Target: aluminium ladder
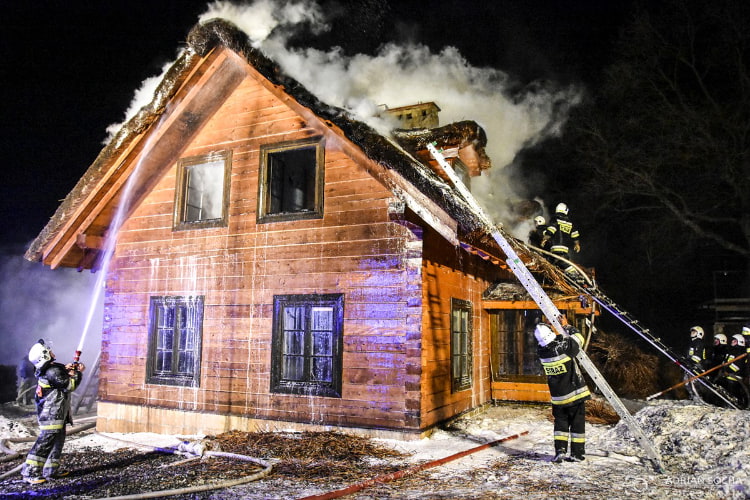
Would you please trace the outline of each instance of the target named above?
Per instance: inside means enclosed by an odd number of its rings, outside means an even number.
[[[568,260],[545,250],[534,247],[534,249],[544,254],[549,255],[572,266],[578,274],[585,280],[586,284],[576,280],[574,276],[564,272],[565,280],[576,290],[591,297],[594,301],[659,351],[683,370],[690,377],[694,377],[698,374],[684,357],[676,353],[658,337],[653,334],[636,319],[618,305],[593,284],[580,267]],[[738,409],[738,400],[722,387],[700,376],[696,381],[701,384],[733,409]]]
[[[494,224],[439,151],[430,143],[427,148],[476,215],[489,231],[507,257],[507,263],[514,274],[556,330],[563,335],[568,335],[559,321],[560,312],[522,261],[508,241]],[[656,470],[661,473],[664,469],[659,453],[645,435],[643,431],[619,398],[582,348],[576,357],[579,363],[589,375],[605,397],[618,414],[654,464]]]

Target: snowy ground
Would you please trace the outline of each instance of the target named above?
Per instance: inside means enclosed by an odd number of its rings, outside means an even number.
[[[551,464],[552,426],[549,406],[501,405],[458,421],[450,429],[437,431],[428,438],[416,441],[377,440],[410,456],[399,464],[405,471],[417,464],[442,459],[504,437],[529,432],[522,436],[422,471],[406,474],[398,480],[380,482],[344,497],[348,499],[465,499],[544,498],[644,498],[733,499],[750,498],[750,420],[748,411],[729,410],[681,401],[656,401],[645,406],[634,415],[661,455],[665,473],[657,473],[623,423],[614,426],[587,424],[587,461],[580,463]],[[219,499],[238,498],[252,499],[303,498],[345,488],[351,484],[305,485],[271,476],[245,485],[183,498]],[[93,447],[106,452],[135,443],[147,446],[169,447],[177,445],[177,437],[148,434],[106,435],[90,434],[83,437],[70,436],[65,450]],[[0,437],[23,437],[31,434],[23,423],[0,415]]]

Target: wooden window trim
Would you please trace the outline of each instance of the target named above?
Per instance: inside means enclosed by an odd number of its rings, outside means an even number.
[[[471,302],[461,299],[451,298],[450,327],[450,366],[451,386],[452,392],[457,392],[470,389],[473,384],[473,319],[473,308]],[[455,359],[462,354],[456,352],[456,346],[454,340],[454,325],[453,320],[455,311],[464,311],[468,312],[468,319],[466,335],[465,357],[465,361],[468,372],[467,376],[459,378],[455,376]]]
[[[309,138],[263,145],[260,148],[260,159],[257,204],[257,224],[310,219],[319,219],[323,217],[324,197],[325,161],[325,140],[320,137]],[[268,158],[270,154],[311,147],[316,147],[315,155],[316,161],[314,198],[313,204],[314,209],[310,211],[269,213],[271,200],[269,195],[270,183]]]
[[[222,150],[200,155],[182,158],[177,162],[176,183],[173,222],[173,231],[183,230],[222,227],[228,226],[228,213],[232,159],[232,150]],[[220,218],[192,221],[186,221],[187,177],[186,173],[188,167],[213,162],[222,159],[224,166],[222,208],[222,214]]]
[[[278,295],[274,297],[270,391],[271,393],[308,395],[340,398],[342,394],[343,350],[343,328],[344,294],[311,294],[309,295]],[[333,352],[332,381],[328,383],[319,383],[307,381],[286,381],[282,379],[283,349],[283,314],[284,306],[295,305],[308,307],[321,306],[331,306],[333,310]],[[305,357],[310,356],[310,345],[305,343],[306,352]],[[309,325],[305,325],[306,335],[310,334]]]
[[[178,296],[154,296],[150,297],[149,314],[148,355],[146,362],[146,384],[195,387],[200,386],[200,372],[202,348],[203,324],[203,317],[205,300],[204,296],[194,296],[190,297]],[[194,356],[193,370],[190,376],[174,373],[168,375],[157,373],[156,368],[157,337],[158,323],[157,308],[167,303],[175,305],[180,305],[189,302],[196,303],[198,317],[196,323],[196,345],[194,351]],[[173,341],[173,356],[179,349],[178,337],[175,331]]]

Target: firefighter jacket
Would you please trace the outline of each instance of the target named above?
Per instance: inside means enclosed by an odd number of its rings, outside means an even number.
[[[548,237],[550,240],[548,244],[551,252],[559,254],[569,254],[570,248],[579,237],[579,232],[565,214],[557,214],[550,224],[545,230],[545,237]]]
[[[64,429],[66,423],[73,423],[70,413],[70,393],[77,388],[82,377],[81,372],[77,371],[72,377],[62,363],[49,362],[37,370],[38,385],[35,399],[40,431],[55,431]]]
[[[537,350],[539,356],[548,381],[552,404],[561,407],[571,406],[582,402],[590,398],[590,392],[575,358],[584,342],[583,336],[573,326],[567,326],[566,331],[570,334],[566,336],[559,335],[550,343],[545,346],[538,345]]]
[[[737,346],[729,346],[724,361],[725,363],[730,362],[723,369],[727,379],[739,382],[747,373],[747,361],[746,357],[735,361],[733,360],[739,356],[747,352],[744,346],[735,345]]]
[[[690,361],[694,363],[696,367],[701,369],[705,367],[707,356],[707,351],[703,339],[692,339],[688,347],[687,355]]]

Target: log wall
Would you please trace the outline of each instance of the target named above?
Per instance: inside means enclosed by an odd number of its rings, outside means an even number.
[[[323,219],[256,224],[259,151],[261,145],[305,138],[319,134],[272,94],[248,76],[181,155],[187,157],[231,148],[232,163],[228,227],[172,231],[172,221],[177,173],[173,164],[122,227],[106,284],[100,399],[106,403],[239,416],[248,419],[282,420],[312,424],[412,430],[420,428],[420,332],[422,321],[421,259],[414,259],[414,253],[421,254],[423,241],[407,229],[388,220],[387,206],[392,193],[337,148],[336,141],[326,140],[324,212]],[[274,294],[344,293],[343,393],[341,399],[270,393],[271,334]],[[205,295],[200,387],[194,388],[145,384],[148,341],[149,297]],[[100,430],[123,430],[116,418],[100,418]],[[145,412],[152,420],[169,412]],[[163,428],[163,422],[152,421],[147,428]]]

